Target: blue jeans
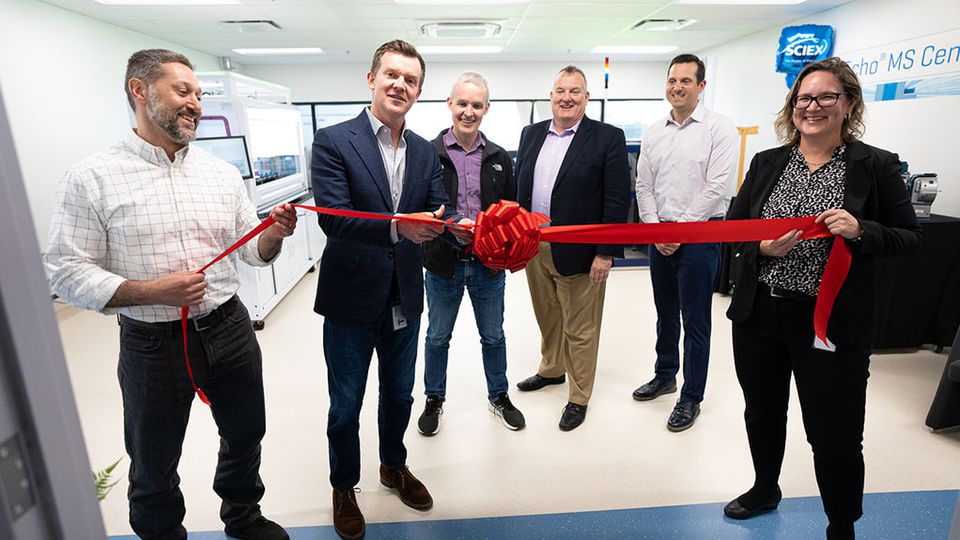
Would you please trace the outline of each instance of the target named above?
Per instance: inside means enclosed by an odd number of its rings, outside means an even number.
[[[151,327],[124,320],[121,324],[118,376],[122,393],[125,443],[130,460],[128,497],[130,523],[137,536],[146,539],[186,539],[186,532],[182,525],[185,509],[177,469],[194,393],[184,365],[180,321]],[[246,310],[239,301],[234,311],[213,327],[198,332],[191,323],[188,327],[189,355],[196,382],[213,404],[210,409],[220,434],[220,450],[213,487],[222,500],[220,517],[228,527],[243,527],[261,515],[258,503],[265,491],[259,475],[261,449],[260,442],[265,432],[265,418],[261,352]]]
[[[338,490],[351,489],[360,482],[360,465],[359,417],[372,355],[375,349],[378,357],[379,383],[378,418],[380,462],[390,468],[397,468],[406,464],[407,451],[402,441],[411,413],[420,317],[409,319],[406,328],[393,331],[391,309],[386,306],[381,316],[373,323],[357,323],[324,318],[323,345],[327,371],[330,402],[327,429],[331,485]]]
[[[503,328],[505,276],[502,271],[490,276],[483,264],[477,261],[456,261],[454,265],[454,276],[449,278],[427,271],[425,281],[428,309],[428,328],[425,341],[425,360],[424,381],[426,394],[445,397],[449,344],[465,288],[469,293],[480,337],[481,349],[489,400],[508,390],[506,371],[506,349]]]
[[[649,249],[650,270],[657,316],[657,332],[655,373],[658,380],[674,380],[680,368],[679,343],[682,317],[684,338],[683,347],[684,352],[683,365],[684,383],[681,390],[680,400],[699,403],[703,400],[709,360],[711,325],[711,307],[720,258],[720,243],[682,244],[674,254],[668,257],[661,254],[652,244]]]

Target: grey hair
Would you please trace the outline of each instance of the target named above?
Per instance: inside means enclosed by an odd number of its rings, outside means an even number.
[[[579,74],[582,78],[584,82],[584,91],[588,91],[587,84],[587,77],[583,70],[578,67],[574,65],[567,65],[562,68],[556,75],[555,80],[564,74],[568,75]]]
[[[140,80],[149,87],[163,75],[162,64],[174,62],[182,64],[194,71],[194,67],[187,57],[178,52],[162,49],[144,49],[136,52],[129,58],[124,83],[124,88],[130,108],[135,110],[135,102],[129,88],[129,81],[135,78]]]
[[[452,100],[453,95],[457,86],[463,83],[467,83],[472,84],[483,89],[486,94],[486,104],[489,104],[489,89],[486,79],[479,73],[471,71],[466,71],[458,75],[451,89],[450,96]]]

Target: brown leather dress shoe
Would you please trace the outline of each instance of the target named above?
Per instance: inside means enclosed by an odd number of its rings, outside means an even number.
[[[363,537],[365,533],[365,522],[357,504],[354,489],[344,490],[333,489],[333,521],[335,530],[339,536],[345,539],[352,540]]]
[[[400,498],[403,503],[412,508],[419,510],[429,510],[433,505],[433,499],[426,488],[409,470],[405,465],[395,469],[391,469],[382,464],[380,466],[380,480],[381,484],[388,488],[397,490]]]

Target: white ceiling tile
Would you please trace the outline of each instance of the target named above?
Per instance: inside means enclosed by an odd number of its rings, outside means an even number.
[[[211,54],[226,55],[234,47],[279,46],[319,46],[331,52],[309,62],[350,61],[346,51],[369,51],[387,40],[399,37],[417,44],[488,44],[505,45],[504,59],[517,58],[528,60],[580,57],[590,59],[589,50],[597,45],[650,44],[674,44],[685,50],[701,50],[844,4],[851,0],[812,0],[796,6],[717,6],[677,5],[674,0],[536,0],[523,4],[484,6],[480,0],[473,6],[399,5],[392,0],[277,0],[267,3],[227,6],[108,6],[89,0],[43,0],[77,13]],[[494,19],[504,25],[500,35],[493,38],[472,40],[440,40],[420,35],[420,25],[429,20]],[[647,32],[628,29],[644,17],[698,19],[698,23],[678,32]],[[241,34],[224,27],[220,20],[275,20],[283,29],[277,32]],[[243,59],[243,63],[283,63],[287,60],[267,58],[262,60]]]

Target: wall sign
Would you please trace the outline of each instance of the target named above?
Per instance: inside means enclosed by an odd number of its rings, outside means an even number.
[[[860,78],[865,101],[883,101],[953,95],[960,95],[960,29],[953,30],[837,54],[847,62]]]
[[[807,64],[828,58],[832,53],[834,42],[834,30],[832,26],[807,24],[798,26],[784,27],[781,32],[776,58],[776,72],[786,73],[786,82],[788,89],[792,86],[798,74]]]

